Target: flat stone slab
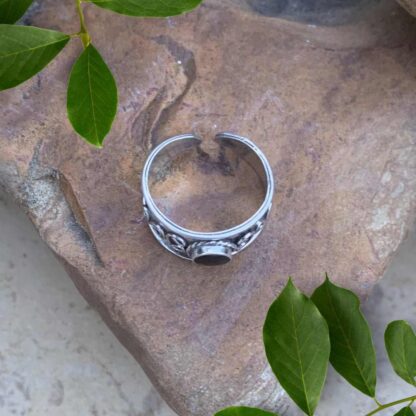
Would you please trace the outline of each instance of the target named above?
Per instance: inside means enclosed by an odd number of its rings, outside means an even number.
[[[165,20],[135,20],[89,6],[85,9],[94,42],[114,71],[120,90],[119,115],[102,151],[93,149],[78,138],[66,121],[65,102],[68,72],[82,45],[74,41],[46,70],[20,87],[0,94],[0,182],[25,208],[45,241],[62,261],[80,292],[100,313],[117,336],[142,365],[165,399],[182,416],[206,416],[227,405],[242,403],[279,411],[290,406],[267,366],[260,333],[267,308],[291,274],[300,287],[309,292],[322,281],[325,270],[339,283],[365,296],[379,279],[415,217],[416,199],[416,115],[414,95],[416,81],[415,20],[393,2],[357,2],[360,12],[315,25],[313,14],[297,20],[289,8],[283,20],[276,11],[261,8],[262,1],[241,2],[206,0],[203,6],[188,15]],[[264,233],[248,250],[227,265],[219,268],[196,267],[169,254],[155,241],[143,219],[139,181],[143,164],[150,150],[168,136],[195,130],[208,145],[216,132],[225,130],[253,138],[269,158],[278,184],[273,209]],[[77,21],[71,2],[41,1],[26,22],[71,33],[77,31]]]

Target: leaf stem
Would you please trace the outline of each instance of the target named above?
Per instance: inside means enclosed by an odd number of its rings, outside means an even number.
[[[83,10],[81,4],[82,0],[75,0],[76,2],[76,7],[79,18],[80,24],[80,28],[79,35],[85,48],[90,44],[91,40],[91,39],[86,26],[85,21]]]
[[[371,416],[377,413],[390,407],[396,406],[396,405],[404,403],[410,402],[409,405],[410,405],[416,400],[416,396],[411,396],[406,398],[389,403],[382,405],[378,405],[380,406],[364,416]]]
[[[378,401],[376,397],[373,398],[374,400],[378,407],[379,405],[379,407],[383,405]]]

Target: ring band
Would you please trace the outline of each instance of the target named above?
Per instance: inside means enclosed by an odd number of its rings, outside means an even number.
[[[175,255],[198,264],[209,265],[221,265],[229,262],[233,256],[248,247],[259,235],[263,229],[269,212],[271,208],[274,191],[274,185],[273,174],[269,163],[264,155],[256,145],[248,139],[231,133],[219,133],[214,137],[221,145],[234,150],[240,155],[250,161],[252,166],[256,165],[260,166],[258,174],[262,176],[264,182],[265,196],[261,205],[251,217],[242,223],[226,230],[213,232],[196,232],[180,226],[167,217],[158,207],[154,201],[150,192],[149,185],[150,174],[153,163],[162,151],[173,146],[186,144],[192,146],[201,142],[199,138],[193,134],[185,134],[172,137],[159,144],[150,154],[146,161],[142,175],[142,187],[144,215],[154,236],[161,245]]]

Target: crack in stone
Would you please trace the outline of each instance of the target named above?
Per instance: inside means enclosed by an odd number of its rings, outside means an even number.
[[[45,240],[48,236],[49,228],[46,223],[56,223],[60,219],[71,232],[71,234],[75,239],[91,257],[96,265],[104,267],[104,264],[95,245],[90,231],[86,221],[82,221],[83,216],[81,208],[74,193],[69,191],[72,187],[61,172],[54,168],[43,166],[40,161],[41,156],[42,140],[35,147],[33,156],[29,164],[26,176],[18,185],[16,189],[17,200],[27,209],[29,216],[37,225]]]
[[[152,39],[160,45],[165,46],[169,52],[178,63],[179,61],[184,69],[184,73],[187,79],[187,80],[182,92],[166,107],[161,111],[151,130],[150,140],[154,148],[160,139],[159,133],[162,128],[177,111],[184,98],[188,93],[196,79],[197,69],[194,54],[193,52],[177,42],[169,36],[165,35],[160,35]]]
[[[139,142],[139,147],[143,150],[145,154],[158,144],[161,138],[160,132],[177,111],[184,98],[188,93],[196,79],[196,65],[193,52],[187,49],[167,35],[162,35],[152,38],[157,44],[165,47],[176,62],[180,62],[186,79],[185,85],[181,91],[174,99],[167,102],[168,92],[166,84],[160,88],[155,96],[145,108],[141,111],[133,122],[131,127],[130,134],[134,141],[138,138]],[[143,151],[138,153],[142,155]]]
[[[93,253],[99,265],[104,267],[104,263],[97,248],[89,226],[82,209],[70,183],[63,173],[60,172],[57,178],[59,183],[59,187],[71,213],[72,221],[71,223],[74,230],[84,243],[89,246],[89,251]]]
[[[166,95],[166,86],[163,86],[149,104],[142,110],[134,121],[132,125],[131,132],[131,137],[135,138],[139,138],[140,142],[140,146],[146,152],[150,151],[152,147],[151,136],[152,138],[152,130],[160,115]]]

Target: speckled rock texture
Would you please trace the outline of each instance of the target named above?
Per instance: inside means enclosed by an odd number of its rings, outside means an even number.
[[[243,2],[207,0],[201,8],[187,15],[166,20],[138,20],[109,13],[89,5],[86,14],[94,42],[112,68],[120,86],[119,115],[102,151],[91,148],[74,134],[65,118],[65,90],[69,70],[82,45],[74,41],[45,71],[18,88],[0,94],[0,183],[25,207],[42,236],[66,268],[82,295],[96,308],[120,340],[138,360],[169,404],[182,416],[207,416],[224,406],[239,403],[284,411],[289,405],[270,372],[263,351],[261,331],[266,309],[291,274],[300,287],[309,292],[321,281],[326,270],[337,281],[364,296],[379,279],[415,217],[416,200],[416,113],[414,95],[416,88],[416,21],[394,2],[347,1],[350,10],[331,9],[324,0],[321,10],[303,10],[301,17],[287,5],[271,9],[263,0]],[[142,166],[149,151],[167,136],[194,130],[209,144],[215,132],[228,129],[253,138],[268,156],[278,182],[273,210],[263,235],[243,254],[222,268],[196,267],[167,253],[153,238],[143,220],[139,182]],[[32,11],[26,23],[73,32],[78,29],[72,1],[43,0]]]

